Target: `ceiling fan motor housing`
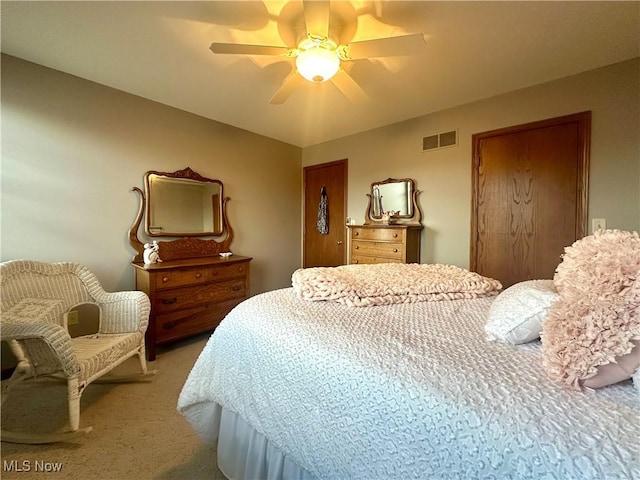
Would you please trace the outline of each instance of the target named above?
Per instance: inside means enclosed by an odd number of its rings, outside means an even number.
[[[336,74],[340,67],[340,58],[337,49],[337,44],[328,38],[324,38],[309,34],[306,38],[302,40],[298,46],[298,53],[296,59],[296,66],[301,75],[308,80],[319,83],[328,80]]]

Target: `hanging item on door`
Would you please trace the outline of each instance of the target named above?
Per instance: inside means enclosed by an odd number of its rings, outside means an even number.
[[[325,235],[329,233],[328,214],[328,200],[326,192],[326,187],[322,185],[321,192],[321,196],[318,208],[318,212],[317,227],[318,232]]]

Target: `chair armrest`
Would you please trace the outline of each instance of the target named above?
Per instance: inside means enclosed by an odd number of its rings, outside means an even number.
[[[148,297],[144,292],[138,291],[123,291],[114,293],[104,292],[95,298],[101,309],[100,333],[123,333],[140,332],[144,334],[148,325],[150,310],[150,301]]]
[[[76,355],[72,347],[71,338],[68,332],[63,326],[51,323],[14,323],[3,321],[0,336],[3,341],[18,341],[22,349],[26,351],[30,367],[34,375],[50,373],[62,369],[67,376],[73,376],[78,374],[80,370]]]

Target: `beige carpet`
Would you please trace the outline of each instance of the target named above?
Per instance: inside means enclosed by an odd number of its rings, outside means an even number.
[[[0,478],[26,480],[32,478],[91,480],[95,479],[136,480],[151,479],[170,480],[225,479],[215,464],[215,448],[203,444],[176,409],[178,395],[190,370],[209,337],[207,333],[160,349],[156,361],[147,363],[151,369],[158,369],[158,374],[148,383],[104,384],[91,384],[84,392],[81,403],[81,427],[92,426],[94,430],[73,442],[38,446],[2,443],[0,452],[1,464]],[[29,432],[50,432],[64,429],[67,421],[66,384],[48,379],[24,383],[11,393],[2,406],[2,429]],[[136,371],[138,363],[137,356],[116,369],[120,374]],[[60,469],[60,471],[35,471],[43,469]]]

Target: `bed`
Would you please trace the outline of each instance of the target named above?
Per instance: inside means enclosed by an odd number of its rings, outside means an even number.
[[[346,301],[311,301],[295,286],[257,295],[234,308],[212,335],[195,364],[180,394],[178,409],[205,443],[218,442],[218,466],[228,478],[368,479],[453,478],[618,478],[640,478],[640,399],[631,379],[593,391],[573,390],[550,380],[542,365],[540,339],[517,345],[490,340],[485,329],[488,314],[498,292],[489,290],[480,294],[437,295],[427,298],[355,306]]]

